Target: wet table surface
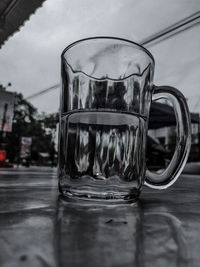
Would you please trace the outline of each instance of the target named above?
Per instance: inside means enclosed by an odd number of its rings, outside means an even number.
[[[56,267],[69,266],[83,266],[87,267],[110,266],[119,267],[134,266],[139,267],[152,266],[156,267],[175,266],[183,267],[188,266],[200,267],[200,175],[182,175],[173,187],[164,191],[157,191],[152,189],[144,188],[137,204],[114,207],[104,207],[96,206],[86,207],[64,201],[58,192],[57,187],[56,169],[44,168],[20,168],[18,169],[0,169],[0,267],[6,267],[25,266],[29,267],[50,266]]]

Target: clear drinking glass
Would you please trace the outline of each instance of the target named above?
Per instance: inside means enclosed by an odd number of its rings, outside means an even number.
[[[190,117],[185,98],[177,89],[167,86],[157,86],[153,85],[154,59],[150,52],[141,46],[131,41],[112,37],[94,37],[78,41],[68,46],[62,53],[62,86],[60,108],[59,160],[59,188],[61,193],[66,196],[84,199],[92,199],[115,203],[136,200],[143,184],[156,189],[164,189],[173,184],[180,174],[186,162],[189,153],[191,140],[190,125]],[[145,151],[150,107],[151,102],[163,98],[169,100],[173,104],[177,122],[177,143],[175,152],[170,164],[164,172],[160,174],[152,173],[146,169]]]

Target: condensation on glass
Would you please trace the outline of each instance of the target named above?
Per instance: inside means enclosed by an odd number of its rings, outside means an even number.
[[[59,162],[58,174],[60,191],[67,196],[88,199],[105,200],[112,202],[118,202],[128,200],[135,200],[139,194],[141,187],[144,183],[154,188],[165,188],[176,180],[186,160],[189,151],[190,141],[190,126],[188,109],[184,98],[178,90],[167,87],[155,87],[153,84],[154,60],[151,54],[144,48],[130,41],[117,38],[97,37],[82,40],[74,43],[66,48],[62,54],[62,86],[60,106]],[[173,163],[167,168],[167,173],[160,175],[155,175],[146,171],[145,152],[149,112],[152,96],[155,100],[162,98],[170,99],[174,107],[177,120],[179,152],[173,159]]]

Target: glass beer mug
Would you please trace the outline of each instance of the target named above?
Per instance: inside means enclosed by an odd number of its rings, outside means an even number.
[[[118,38],[106,37],[94,37],[78,41],[68,46],[62,53],[62,85],[60,109],[59,160],[58,174],[59,178],[59,190],[63,195],[73,198],[104,201],[108,203],[115,203],[133,201],[138,197],[143,184],[156,189],[165,189],[174,183],[182,171],[188,157],[191,142],[190,117],[185,98],[177,89],[167,86],[157,86],[153,85],[154,59],[150,52],[141,46],[131,41]],[[176,148],[172,159],[166,170],[160,174],[150,172],[146,168],[145,151],[151,102],[160,99],[167,99],[172,103],[175,113],[177,124]]]

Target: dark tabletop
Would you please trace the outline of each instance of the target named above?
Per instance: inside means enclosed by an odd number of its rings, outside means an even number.
[[[143,267],[169,267],[184,266],[200,267],[200,175],[182,175],[176,183],[169,189],[162,191],[144,188],[137,204],[105,207],[93,205],[89,207],[66,201],[58,194],[57,185],[56,169],[46,168],[16,168],[14,169],[0,169],[0,267],[6,267],[25,266],[29,267],[50,266],[56,267],[73,266],[94,267],[103,266],[124,267],[128,266]]]

